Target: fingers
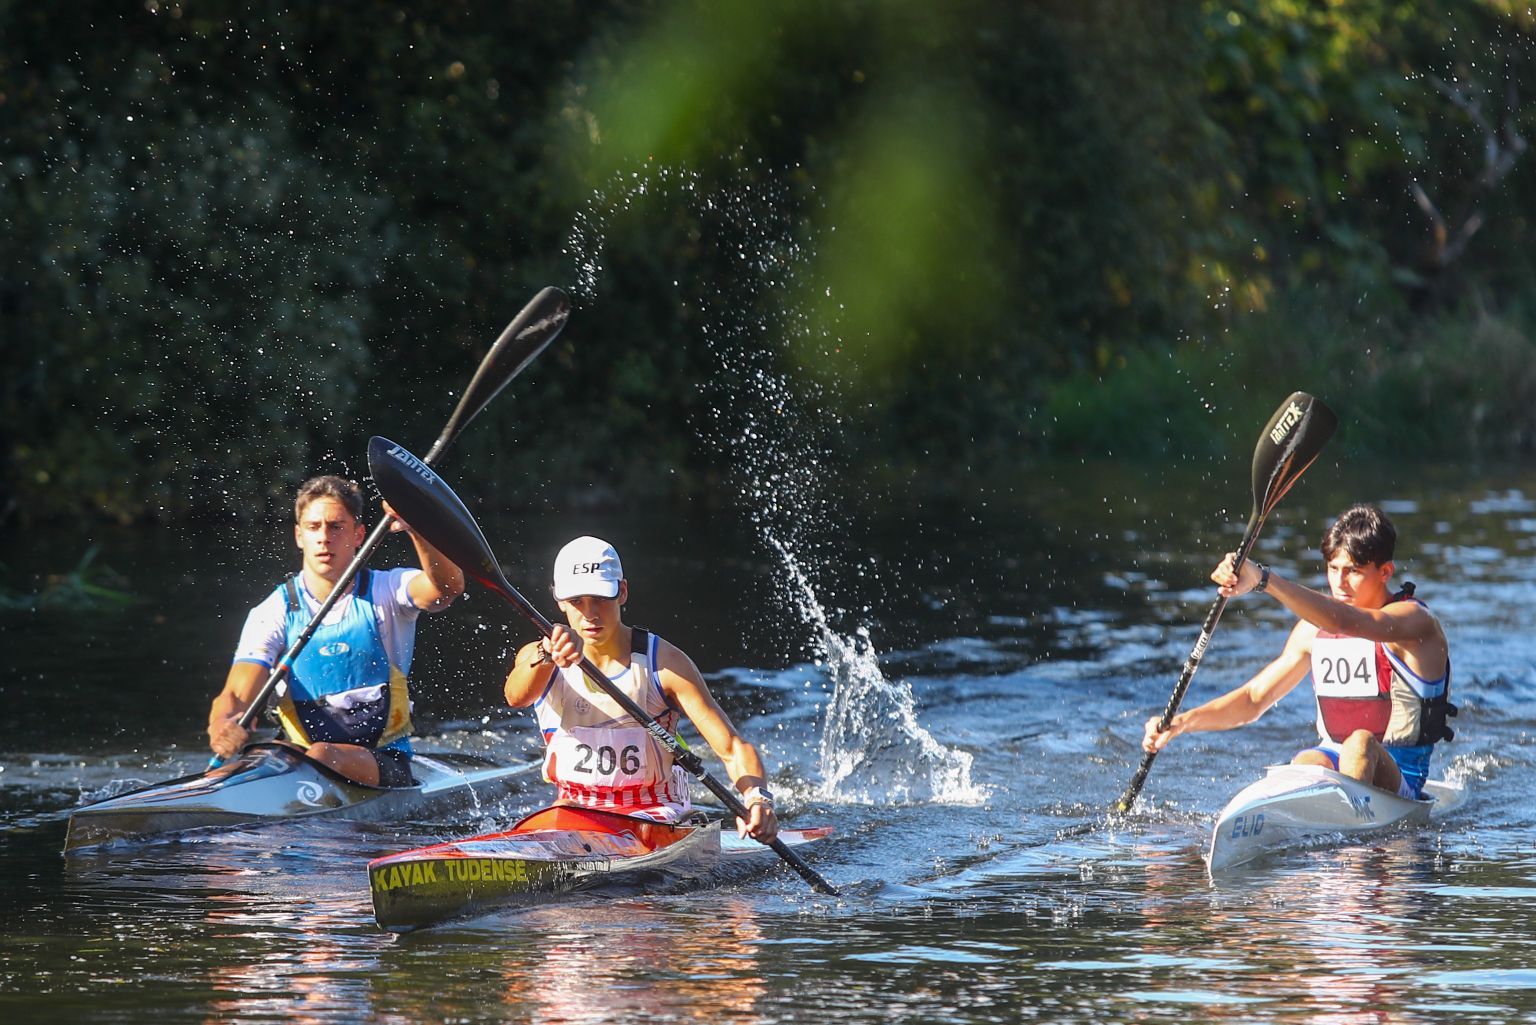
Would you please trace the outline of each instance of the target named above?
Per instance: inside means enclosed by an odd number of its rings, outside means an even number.
[[[403,532],[412,532],[412,528],[396,513],[387,501],[381,501],[382,508],[386,515],[393,519],[390,528],[390,532],[394,533]]]
[[[1174,736],[1181,732],[1175,722],[1171,723],[1167,730],[1160,729],[1161,717],[1153,717],[1147,721],[1144,727],[1143,750],[1152,753],[1160,752]]]
[[[739,836],[743,838],[750,837],[764,843],[771,841],[777,834],[779,828],[773,807],[765,802],[758,802],[749,807],[749,819],[736,818],[736,822]]]
[[[1236,553],[1228,553],[1212,572],[1210,579],[1218,585],[1219,593],[1228,598],[1240,595],[1252,590],[1258,583],[1261,571],[1250,561],[1245,560],[1241,567],[1234,569]]]
[[[249,736],[249,731],[238,725],[238,717],[236,716],[209,728],[210,750],[220,758],[228,759],[238,753],[244,746]]]
[[[581,658],[581,647],[577,638],[566,626],[554,625],[547,643],[553,661],[562,668],[569,668],[577,664]]]

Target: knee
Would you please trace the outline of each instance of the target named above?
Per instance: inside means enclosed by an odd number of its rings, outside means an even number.
[[[1354,731],[1343,743],[1341,749],[1343,754],[1363,759],[1373,759],[1381,750],[1381,746],[1375,735],[1369,730],[1362,729]]]
[[[1344,743],[1345,747],[1362,752],[1368,750],[1378,743],[1373,733],[1365,729],[1358,729],[1351,733]]]

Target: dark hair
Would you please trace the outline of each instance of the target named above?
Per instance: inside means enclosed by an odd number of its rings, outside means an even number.
[[[1326,531],[1322,539],[1321,550],[1325,559],[1331,561],[1335,554],[1342,550],[1359,564],[1383,564],[1393,560],[1397,531],[1387,516],[1377,505],[1357,504],[1345,510]]]
[[[364,505],[361,489],[356,482],[334,475],[322,475],[310,479],[299,487],[295,501],[295,521],[299,520],[308,504],[317,499],[330,498],[340,502],[357,522],[362,523]]]

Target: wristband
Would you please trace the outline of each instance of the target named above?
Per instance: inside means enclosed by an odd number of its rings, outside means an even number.
[[[1260,571],[1260,579],[1253,589],[1257,593],[1262,593],[1266,591],[1268,586],[1271,572],[1267,565],[1260,563],[1256,563]]]
[[[538,656],[529,663],[530,667],[535,667],[545,664],[555,664],[551,653],[542,640],[537,644]]]

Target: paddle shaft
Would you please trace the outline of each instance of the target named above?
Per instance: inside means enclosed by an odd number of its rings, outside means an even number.
[[[433,465],[458,435],[557,335],[569,314],[569,302],[559,289],[547,288],[540,291],[505,329],[487,353],[435,443],[422,462]],[[248,731],[263,707],[290,673],[294,662],[340,597],[347,593],[353,579],[397,520],[388,514],[373,529],[320,606],[268,676],[238,720],[240,727]],[[222,764],[222,759],[214,758],[212,764]]]
[[[1204,621],[1199,637],[1185,662],[1167,705],[1159,720],[1159,732],[1168,729],[1197,670],[1228,602],[1227,596],[1220,596],[1213,604]],[[1135,774],[1115,806],[1116,812],[1124,814],[1132,807],[1146,780],[1158,752],[1146,751]],[[1264,516],[1260,509],[1254,508],[1244,536],[1234,556],[1233,573],[1239,572],[1264,522]]]
[[[625,693],[617,688],[590,659],[582,655],[578,664],[584,674],[671,753],[675,761],[694,776],[721,801],[732,814],[743,820],[750,819],[750,813],[736,792],[713,776],[704,768],[698,755],[684,746],[668,731]],[[482,578],[481,582],[495,591],[512,604],[547,638],[553,633],[553,624],[506,580],[489,580]],[[817,892],[835,896],[839,892],[778,837],[765,843]]]

